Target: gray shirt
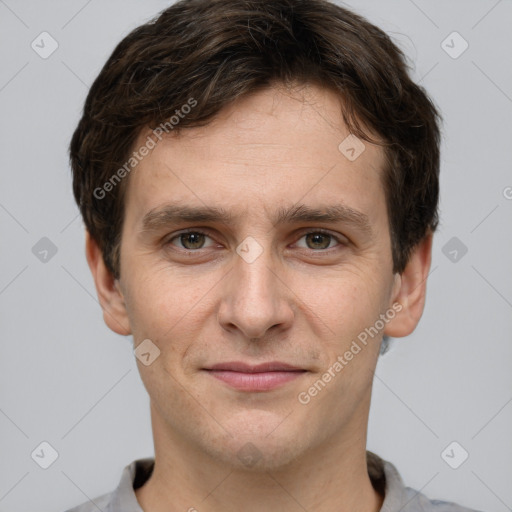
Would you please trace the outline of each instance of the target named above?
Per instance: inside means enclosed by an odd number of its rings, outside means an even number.
[[[476,512],[475,510],[466,508],[451,502],[431,500],[419,492],[405,486],[396,468],[389,462],[385,461],[368,450],[367,455],[368,471],[372,484],[377,491],[384,495],[384,501],[380,512]],[[113,491],[65,512],[96,512],[100,510],[104,512],[143,512],[136,498],[134,490],[143,485],[149,478],[153,469],[154,458],[138,459],[124,468],[119,486]]]

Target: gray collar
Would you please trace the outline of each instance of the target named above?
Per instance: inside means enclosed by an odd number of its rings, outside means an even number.
[[[436,500],[431,500],[416,490],[404,486],[402,479],[394,465],[371,452],[367,451],[367,459],[368,471],[372,484],[377,491],[384,494],[384,501],[380,512],[476,512],[453,503]],[[99,507],[106,512],[143,512],[136,498],[134,490],[142,486],[150,478],[154,465],[154,458],[147,458],[134,461],[124,468],[118,487],[111,493],[102,496],[97,499],[70,510],[67,512],[91,512]]]
[[[134,461],[124,468],[121,479],[117,488],[111,495],[108,512],[143,512],[136,498],[134,489],[141,487],[150,477],[154,466],[154,458],[146,458]],[[367,456],[368,472],[373,485],[378,491],[385,494],[384,502],[380,512],[395,512],[408,501],[402,480],[396,468],[390,463],[383,460],[375,454],[368,451]]]

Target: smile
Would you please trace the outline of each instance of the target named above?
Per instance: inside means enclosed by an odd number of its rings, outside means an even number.
[[[269,391],[295,379],[306,372],[304,370],[275,372],[244,373],[240,372],[216,370],[215,371],[209,370],[210,375],[222,381],[239,390],[248,391]]]
[[[284,363],[273,362],[253,366],[243,363],[236,362],[232,363],[223,363],[215,365],[205,370],[213,377],[240,391],[255,392],[270,391],[296,379],[307,372],[306,370],[294,367]]]

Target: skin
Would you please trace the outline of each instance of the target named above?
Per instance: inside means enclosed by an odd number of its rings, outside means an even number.
[[[384,498],[373,489],[367,473],[365,451],[372,382],[382,334],[399,337],[412,333],[423,311],[432,240],[430,233],[414,250],[403,274],[394,274],[386,202],[381,179],[385,161],[382,147],[365,142],[365,151],[352,163],[337,148],[349,133],[341,119],[339,98],[331,91],[311,85],[292,89],[276,86],[243,98],[225,109],[206,127],[188,129],[163,139],[129,176],[121,248],[121,273],[118,281],[107,270],[96,242],[88,235],[85,249],[108,327],[122,335],[133,335],[135,346],[149,338],[161,353],[148,367],[137,360],[141,377],[150,397],[156,462],[152,478],[135,493],[142,508],[153,512],[195,510],[202,511],[378,511]],[[308,371],[277,389],[261,392],[238,391],[202,370],[211,364],[240,360],[252,364],[271,361],[285,362]],[[150,211],[171,202],[192,206],[218,206],[237,216],[232,223],[210,222],[165,223],[145,231],[142,218]],[[366,215],[371,233],[344,219],[334,224],[316,221],[274,225],[272,221],[278,209],[300,204],[315,208],[341,204]],[[360,332],[369,327],[397,302],[403,308],[308,404],[299,403],[298,394],[309,389],[350,346]],[[259,242],[262,253],[249,264],[235,250],[249,235]],[[185,228],[199,229],[208,235],[201,239],[175,236]],[[258,460],[250,467],[238,456],[248,445]],[[316,238],[305,234],[322,228],[332,236]],[[136,147],[144,142],[148,133],[142,132]]]

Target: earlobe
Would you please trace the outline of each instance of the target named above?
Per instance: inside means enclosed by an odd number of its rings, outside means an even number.
[[[422,315],[424,307],[426,294],[426,283],[431,263],[431,256],[433,233],[428,233],[414,248],[405,269],[397,278],[397,284],[393,292],[392,304],[397,303],[401,304],[401,311],[387,324],[384,334],[393,337],[401,337],[406,336],[413,332],[417,325]]]
[[[103,311],[104,321],[111,330],[121,335],[127,335],[131,334],[131,329],[125,303],[124,297],[118,282],[107,268],[104,262],[102,253],[96,241],[91,237],[90,233],[86,230],[86,256],[89,267],[93,276],[99,301]]]

